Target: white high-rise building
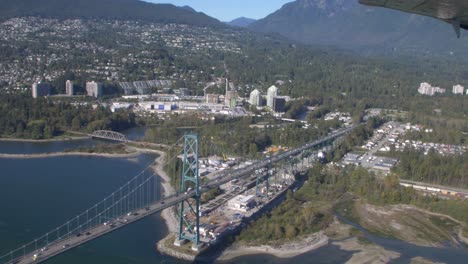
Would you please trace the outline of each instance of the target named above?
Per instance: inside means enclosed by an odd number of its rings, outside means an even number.
[[[90,96],[98,98],[99,97],[102,95],[102,85],[99,83],[97,83],[93,81],[92,82],[88,82],[86,83],[86,87],[87,95]]]
[[[424,82],[422,83],[421,83],[419,88],[418,89],[418,93],[422,94],[423,95],[427,95],[432,96],[437,93],[445,93],[446,91],[446,89],[438,87],[433,87],[431,84]]]
[[[453,91],[452,89],[453,94],[459,94],[463,95],[464,93],[464,87],[460,85],[457,85],[453,86]]]
[[[273,109],[274,105],[274,99],[278,94],[278,88],[274,85],[270,87],[267,92],[267,106]]]
[[[41,97],[45,96],[50,95],[50,85],[45,83],[34,83],[32,86],[32,97],[34,98]]]
[[[434,90],[432,86],[428,83],[425,82],[421,83],[419,89],[418,88],[418,93],[425,95],[430,95],[430,96],[434,95]]]
[[[259,90],[256,89],[250,93],[250,98],[249,102],[250,104],[255,106],[259,106],[261,101],[261,95]]]
[[[74,85],[72,81],[68,80],[66,82],[66,95],[71,96],[74,94]]]

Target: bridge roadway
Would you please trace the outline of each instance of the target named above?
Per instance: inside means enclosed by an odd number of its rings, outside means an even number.
[[[92,240],[116,230],[145,217],[161,211],[166,208],[173,206],[196,195],[195,189],[187,193],[170,195],[145,207],[131,213],[109,221],[106,225],[102,224],[86,230],[81,230],[79,237],[77,233],[70,237],[56,241],[48,245],[47,250],[41,251],[39,248],[37,252],[32,252],[21,257],[6,263],[18,263],[22,264],[33,263],[39,263]],[[242,178],[250,175],[256,170],[264,167],[271,163],[275,163],[292,156],[298,155],[303,151],[344,135],[354,129],[355,125],[350,127],[337,131],[323,138],[304,145],[295,149],[291,150],[269,158],[266,158],[251,165],[243,168],[227,171],[218,175],[216,178],[208,182],[200,188],[200,193],[202,193],[226,183],[234,179]],[[38,256],[36,260],[32,259],[36,253]]]

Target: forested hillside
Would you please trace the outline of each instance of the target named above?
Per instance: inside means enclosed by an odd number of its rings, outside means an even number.
[[[163,23],[176,23],[203,26],[213,26],[224,27],[223,23],[202,13],[198,13],[188,9],[174,6],[169,4],[155,4],[137,0],[82,0],[78,1],[74,0],[2,0],[0,3],[0,18],[6,19],[6,18],[30,16],[34,16],[46,18],[73,19],[101,19],[134,20]]]

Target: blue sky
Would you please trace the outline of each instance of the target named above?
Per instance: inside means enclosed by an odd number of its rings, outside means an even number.
[[[179,6],[183,6],[187,5],[190,6],[196,10],[223,21],[229,21],[242,16],[256,19],[260,19],[277,10],[284,4],[295,0],[144,0],[148,2],[159,3],[170,3]]]

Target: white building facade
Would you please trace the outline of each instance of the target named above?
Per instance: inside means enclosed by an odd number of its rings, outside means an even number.
[[[74,85],[72,81],[68,80],[66,82],[66,95],[71,96],[74,94]]]
[[[418,93],[422,94],[423,95],[427,95],[432,96],[436,94],[437,93],[445,93],[446,91],[447,90],[439,87],[434,87],[430,84],[426,82],[422,82],[424,83],[421,83],[419,88],[418,89]]]
[[[267,92],[267,106],[273,109],[274,105],[274,99],[278,94],[278,88],[274,85],[270,87]]]
[[[464,87],[460,85],[457,85],[453,86],[453,91],[452,89],[453,94],[459,94],[463,95],[464,93]]]
[[[45,83],[34,83],[32,86],[32,97],[34,98],[41,97],[45,96],[50,95],[50,85]]]
[[[257,106],[259,106],[261,101],[261,95],[259,90],[256,89],[250,93],[249,103],[252,105]]]
[[[102,85],[99,83],[97,83],[93,81],[92,82],[88,82],[86,83],[86,87],[87,95],[89,96],[98,98],[98,97],[102,96]]]

